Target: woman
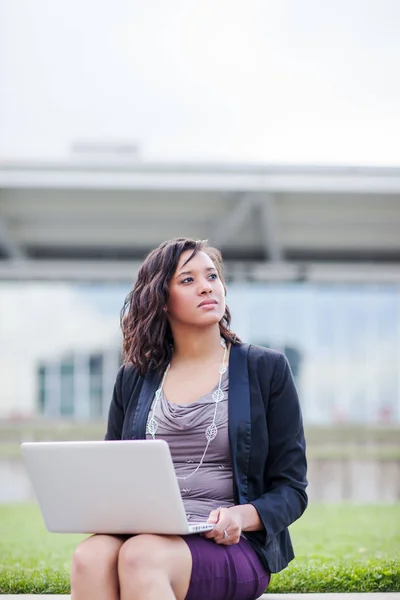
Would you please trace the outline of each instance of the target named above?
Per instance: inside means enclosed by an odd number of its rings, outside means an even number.
[[[225,302],[225,290],[220,253],[199,240],[175,239],[162,244],[144,260],[133,289],[126,299],[121,318],[125,363],[118,373],[110,409],[106,439],[166,439],[169,444],[189,521],[207,520],[216,525],[212,531],[199,535],[183,536],[149,535],[126,536],[96,535],[83,541],[74,553],[71,575],[72,600],[173,600],[251,600],[259,597],[268,585],[271,573],[283,569],[294,556],[287,527],[303,513],[307,505],[305,444],[299,403],[288,363],[282,354],[265,348],[242,344],[230,328],[230,314]]]

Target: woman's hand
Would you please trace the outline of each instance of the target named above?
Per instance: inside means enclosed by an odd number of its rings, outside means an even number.
[[[215,523],[214,529],[203,534],[206,538],[214,540],[216,544],[231,545],[239,542],[243,527],[241,511],[239,505],[227,508],[217,508],[211,512],[208,519],[207,523]]]

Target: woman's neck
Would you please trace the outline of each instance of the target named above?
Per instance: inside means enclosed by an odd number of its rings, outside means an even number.
[[[221,337],[218,324],[217,326],[209,329],[185,331],[180,333],[174,332],[174,362],[193,362],[206,360],[213,360],[214,357],[219,359],[221,352]]]

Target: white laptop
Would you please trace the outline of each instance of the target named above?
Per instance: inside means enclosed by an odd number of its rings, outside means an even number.
[[[206,523],[188,523],[168,444],[162,440],[140,440],[134,441],[43,442],[21,444],[22,455],[36,495],[46,527],[50,532],[67,533],[90,533],[131,534],[148,533],[180,535],[203,532],[213,529],[213,525]]]

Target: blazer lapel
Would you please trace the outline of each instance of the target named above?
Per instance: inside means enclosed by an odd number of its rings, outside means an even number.
[[[144,379],[141,389],[134,416],[132,427],[132,439],[145,439],[146,435],[146,429],[147,419],[154,397],[156,391],[160,385],[162,376],[159,372],[153,371],[147,373]]]
[[[249,347],[246,343],[231,346],[229,365],[228,421],[228,426],[234,484],[234,489],[240,504],[247,503],[248,493],[248,487],[247,478],[250,456],[251,432],[250,387],[249,388],[248,355]]]

